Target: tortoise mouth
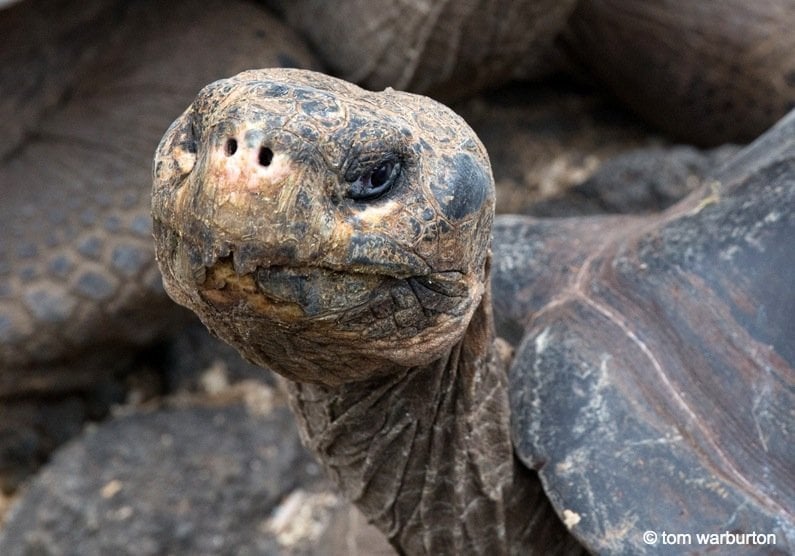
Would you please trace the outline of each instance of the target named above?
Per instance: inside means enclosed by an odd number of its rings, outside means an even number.
[[[225,292],[225,297],[236,291],[250,301],[259,298],[257,305],[265,312],[276,310],[283,316],[310,318],[345,313],[370,306],[387,292],[399,290],[411,292],[412,305],[423,307],[426,313],[446,312],[469,294],[464,273],[455,270],[416,275],[405,275],[394,274],[376,266],[370,269],[342,270],[320,266],[300,265],[260,265],[250,272],[241,275],[230,258],[222,258],[209,268],[203,289],[207,295],[210,291]],[[406,304],[395,301],[398,307]]]
[[[299,305],[307,316],[314,316],[358,306],[367,302],[373,291],[385,281],[396,279],[391,277],[377,274],[367,274],[355,272],[343,272],[319,267],[259,266],[253,273],[253,278],[259,293],[276,303],[291,303]]]

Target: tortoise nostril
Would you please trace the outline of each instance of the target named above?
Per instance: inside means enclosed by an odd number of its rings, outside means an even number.
[[[238,145],[237,144],[237,140],[233,138],[229,138],[226,142],[225,147],[225,151],[227,156],[231,156],[235,154],[237,150]]]
[[[266,147],[261,147],[259,152],[258,159],[260,165],[265,166],[269,166],[273,158],[273,153],[271,149]]]

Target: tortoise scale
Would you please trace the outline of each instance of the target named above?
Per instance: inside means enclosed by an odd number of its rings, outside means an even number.
[[[711,183],[658,215],[537,220],[527,217],[493,215],[494,189],[487,152],[463,120],[431,99],[389,89],[376,93],[319,73],[297,70],[253,70],[208,85],[163,136],[155,157],[152,207],[157,257],[168,293],[251,361],[283,374],[303,439],[344,492],[402,553],[577,553],[584,549],[607,554],[644,553],[655,547],[644,544],[643,531],[771,533],[777,546],[741,547],[788,551],[795,545],[795,454],[793,450],[795,269],[795,117],[793,113],[715,172]]]

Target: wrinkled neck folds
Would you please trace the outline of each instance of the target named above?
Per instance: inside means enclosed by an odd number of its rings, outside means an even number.
[[[504,361],[495,345],[489,295],[485,295],[462,340],[440,358],[427,366],[406,368],[385,377],[342,385],[335,388],[290,382],[291,401],[308,447],[317,454],[346,495],[394,542],[408,553],[417,554],[469,550],[474,542],[493,547],[506,546],[506,490],[512,486],[513,465]]]

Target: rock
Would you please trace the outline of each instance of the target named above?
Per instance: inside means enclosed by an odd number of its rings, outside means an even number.
[[[633,149],[605,161],[589,178],[554,197],[540,201],[528,210],[529,215],[548,217],[589,215],[593,214],[638,213],[659,211],[667,208],[710,179],[710,174],[740,149],[736,146],[728,145],[709,150],[700,150],[687,146],[664,147],[660,146]]]
[[[215,554],[280,554],[278,538],[266,528],[272,512],[299,484],[320,483],[319,470],[300,445],[288,409],[281,407],[266,415],[254,415],[241,404],[218,407],[199,406],[133,413],[102,424],[64,448],[32,483],[12,509],[0,539],[0,554],[97,554],[106,553],[140,555],[172,553]]]

